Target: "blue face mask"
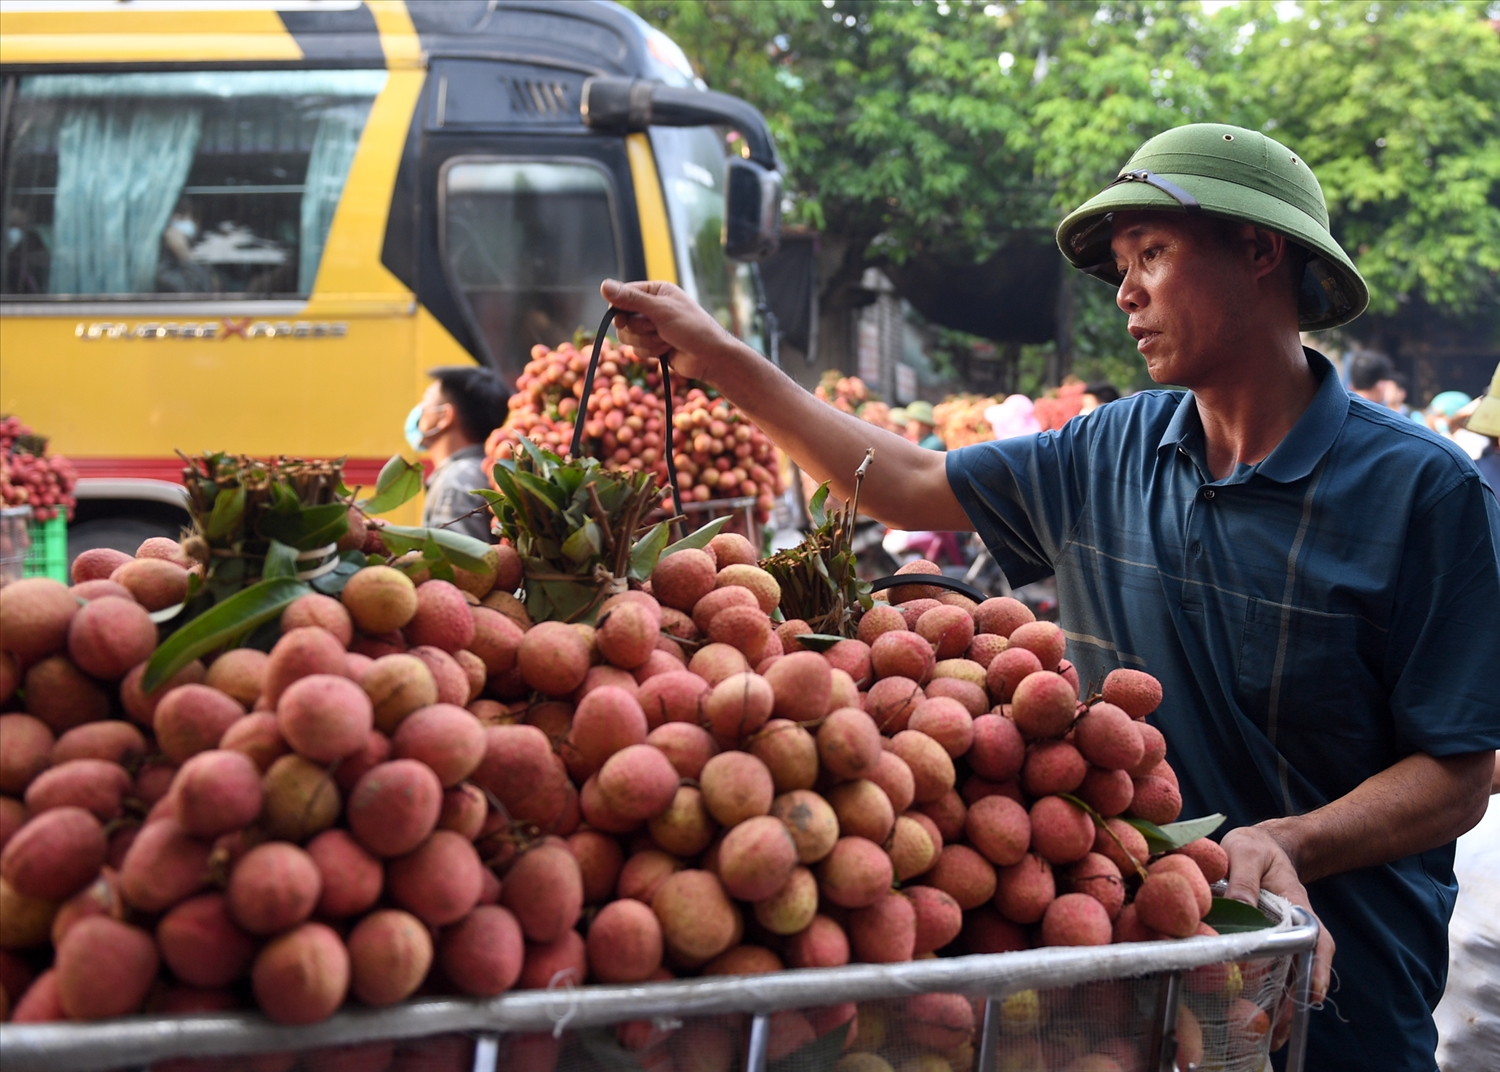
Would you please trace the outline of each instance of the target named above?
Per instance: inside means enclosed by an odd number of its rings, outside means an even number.
[[[428,448],[424,445],[425,435],[420,428],[420,422],[425,406],[419,402],[408,414],[405,423],[404,432],[406,440],[413,450],[419,452],[425,452]]]

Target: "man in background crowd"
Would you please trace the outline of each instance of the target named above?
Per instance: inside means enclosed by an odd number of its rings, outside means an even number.
[[[1349,387],[1351,393],[1381,406],[1386,406],[1395,373],[1394,366],[1385,354],[1373,351],[1364,351],[1357,354],[1351,359],[1349,373]]]
[[[1081,414],[1087,414],[1107,403],[1117,400],[1121,397],[1120,391],[1108,382],[1099,382],[1087,385],[1082,398]]]
[[[946,444],[935,432],[935,416],[933,407],[930,402],[919,400],[908,405],[905,410],[907,419],[906,426],[906,438],[923,448],[940,451],[946,450]]]
[[[435,466],[427,485],[423,519],[424,527],[446,527],[489,543],[494,542],[491,532],[492,516],[484,500],[472,491],[489,486],[484,467],[484,443],[491,432],[505,421],[510,393],[501,377],[489,368],[454,366],[429,370],[433,381],[408,416],[405,430],[408,442],[415,451],[427,453]]]

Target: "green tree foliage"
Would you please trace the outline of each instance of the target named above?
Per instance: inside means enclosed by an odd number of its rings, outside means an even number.
[[[1335,230],[1371,284],[1374,310],[1386,313],[1414,298],[1453,314],[1493,307],[1500,299],[1500,39],[1483,5],[1419,0],[1381,3],[1308,1],[1295,8],[1254,0],[1206,13],[1200,4],[1170,0],[1035,0],[1025,3],[904,0],[628,0],[629,6],[679,41],[710,84],[753,101],[769,117],[788,165],[794,219],[817,227],[846,251],[841,276],[851,280],[867,265],[901,262],[920,250],[980,263],[1001,250],[1012,233],[1053,229],[1063,213],[1110,181],[1133,149],[1156,132],[1190,121],[1224,121],[1262,130],[1292,145],[1317,170],[1327,196]],[[1105,288],[1081,279],[1076,287],[1075,338],[1078,372],[1138,381],[1140,366]]]

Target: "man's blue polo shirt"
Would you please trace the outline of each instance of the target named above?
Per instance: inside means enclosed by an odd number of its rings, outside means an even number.
[[[1325,357],[1306,351],[1320,387],[1306,412],[1268,458],[1216,481],[1208,470],[1201,422],[1191,394],[1154,391],[1110,403],[1054,432],[950,451],[947,475],[960,502],[1014,585],[1055,572],[1069,655],[1086,687],[1119,666],[1146,669],[1162,682],[1165,700],[1150,720],[1164,732],[1182,789],[1185,817],[1223,811],[1232,827],[1316,809],[1415,751],[1444,756],[1500,747],[1500,508],[1464,453],[1423,427],[1346,393]],[[1446,930],[1456,894],[1451,843],[1427,853],[1318,881],[1308,889],[1315,908],[1338,942],[1333,999],[1313,1019],[1308,1068],[1431,1071],[1436,1038],[1429,1012],[1443,992],[1448,960]]]

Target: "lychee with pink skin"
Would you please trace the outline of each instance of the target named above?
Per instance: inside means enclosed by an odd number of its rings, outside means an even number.
[[[1063,873],[1063,880],[1069,892],[1086,894],[1097,900],[1105,909],[1108,919],[1112,921],[1117,918],[1124,905],[1125,888],[1120,870],[1109,858],[1091,851],[1080,860],[1066,867]]]
[[[926,697],[923,687],[913,679],[898,675],[884,678],[872,684],[865,698],[865,710],[876,722],[882,733],[892,736],[908,728],[910,717]]]
[[[1036,654],[1044,669],[1055,672],[1063,658],[1066,650],[1066,639],[1057,623],[1037,621],[1018,626],[1009,637],[1011,648],[1024,648]]]
[[[934,646],[936,659],[949,659],[963,656],[974,636],[974,619],[960,607],[943,605],[925,612],[918,621],[915,632]]]
[[[1068,893],[1054,899],[1044,913],[1041,930],[1042,944],[1048,946],[1097,946],[1110,944],[1112,937],[1111,922],[1104,906],[1092,896],[1080,893]]]
[[[1018,863],[998,870],[994,904],[1006,918],[1015,923],[1026,924],[1035,923],[1042,919],[1047,907],[1055,898],[1056,892],[1054,875],[1048,862],[1035,854],[1029,854]]]
[[[1134,789],[1133,779],[1124,771],[1092,767],[1076,790],[1076,795],[1103,817],[1113,817],[1124,813],[1133,801]]]
[[[635,691],[635,697],[642,709],[650,730],[674,722],[697,724],[702,716],[701,708],[712,687],[702,678],[683,669],[670,672],[656,675],[639,684]]]
[[[700,549],[686,549],[663,557],[658,562],[651,576],[652,595],[664,606],[690,613],[699,600],[714,590],[717,570],[713,556]]]
[[[1074,733],[1076,747],[1092,765],[1108,769],[1129,771],[1144,758],[1144,742],[1141,734],[1128,714],[1120,708],[1106,701],[1094,704],[1078,721]]]
[[[787,827],[777,818],[767,815],[745,820],[729,830],[720,844],[718,858],[718,875],[727,892],[736,899],[752,902],[770,897],[785,885],[798,863],[797,845]]]
[[[1017,727],[1024,736],[1032,739],[1058,737],[1067,731],[1074,721],[1077,707],[1077,694],[1062,676],[1046,671],[1041,671],[1027,676],[1017,685],[1011,703],[1011,713]],[[1008,652],[996,659],[1005,659]]]
[[[882,750],[880,733],[873,719],[862,711],[850,707],[831,712],[825,719],[817,734],[819,758],[823,768],[842,779],[854,779],[864,777],[876,767]]]
[[[633,670],[645,664],[656,647],[661,621],[659,612],[641,602],[629,601],[618,603],[601,616],[595,638],[600,653],[611,665],[624,669]]]
[[[1121,708],[1133,719],[1142,719],[1156,710],[1162,699],[1162,686],[1154,676],[1143,671],[1122,668],[1111,671],[1106,677],[1102,689],[1104,700]]]
[[[1045,740],[1036,742],[1030,749],[1021,774],[1021,786],[1030,797],[1075,791],[1084,781],[1089,769],[1088,763],[1073,745],[1061,740]]]
[[[1015,777],[1022,769],[1026,756],[1025,742],[1012,720],[997,714],[986,714],[975,718],[973,723],[974,739],[967,756],[971,769],[982,778],[996,782],[1003,782]]]
[[[1036,801],[1030,809],[1031,833],[1031,850],[1050,863],[1057,865],[1070,863],[1080,859],[1089,852],[1094,842],[1095,832],[1092,819],[1084,810],[1059,796],[1046,796]]]
[[[771,714],[796,723],[807,723],[828,714],[828,703],[832,695],[832,668],[822,655],[809,651],[799,651],[779,658],[765,673],[765,680],[775,697],[775,704]]]
[[[1016,689],[1025,678],[1043,669],[1040,661],[1035,654],[1024,648],[1014,646],[997,654],[986,669],[987,686],[992,698],[999,703],[1011,703]]]
[[[886,592],[892,604],[899,605],[919,599],[935,599],[944,590],[935,586],[911,584],[889,588]],[[919,559],[897,568],[896,575],[905,576],[913,574],[940,575],[942,570],[935,562]]]
[[[938,742],[950,756],[957,758],[966,754],[973,742],[973,718],[958,701],[944,697],[931,697],[918,706],[911,716],[908,725],[909,730],[924,733]]]
[[[628,746],[609,757],[598,771],[599,791],[611,809],[624,818],[636,821],[648,820],[660,814],[670,806],[678,789],[679,775],[666,755],[651,745],[642,743]]]
[[[968,810],[965,821],[965,834],[968,842],[992,863],[1002,867],[1014,865],[1022,860],[1030,847],[1031,835],[1031,823],[1026,808],[1008,797],[997,795],[983,798],[975,802]]]
[[[869,645],[873,645],[876,639],[885,632],[906,630],[905,619],[899,610],[893,607],[878,604],[861,617],[858,629],[858,639]],[[803,632],[811,632],[809,627]]]
[[[985,600],[973,612],[977,633],[982,634],[992,634],[1007,638],[1021,625],[1036,621],[1035,615],[1025,604],[1011,597],[998,597]]]
[[[912,679],[919,684],[925,684],[931,677],[936,660],[930,643],[917,633],[892,631],[882,634],[871,647],[871,661],[873,670],[877,678],[896,676]]]

